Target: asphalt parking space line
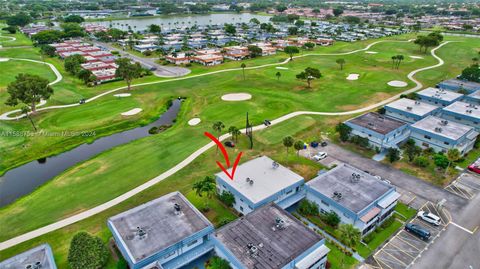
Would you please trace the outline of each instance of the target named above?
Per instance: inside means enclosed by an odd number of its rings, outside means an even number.
[[[472,199],[472,198],[474,195],[467,190],[458,186],[459,185],[462,183],[456,182],[453,186],[468,199]]]
[[[390,269],[394,269],[398,268],[398,267],[397,262],[393,261],[390,259],[381,257],[378,261],[379,264],[383,269],[382,264]],[[396,264],[397,266],[395,266]]]
[[[402,261],[397,258],[388,252],[386,252],[384,251],[385,254],[387,254],[392,257],[396,260],[401,264],[404,266],[407,266],[407,264],[406,264]]]
[[[407,244],[408,244],[420,251],[420,250],[426,246],[424,246],[425,242],[424,241],[419,239],[407,232],[405,232],[403,233],[408,235],[405,237],[402,236],[398,238]],[[417,247],[416,245],[412,244],[412,242],[418,243],[421,245]]]
[[[389,268],[387,269],[393,269],[392,267],[388,266],[389,265],[383,263],[383,262],[380,261],[382,260],[377,259],[376,255],[374,255],[373,258],[379,266],[381,269],[383,269],[385,268],[381,265],[383,264],[387,267]]]
[[[399,246],[395,244],[399,244],[399,242],[393,241],[391,241],[390,244],[391,244],[395,247],[402,250],[404,253],[413,258],[415,257],[413,256],[412,255],[415,254],[415,255],[420,251],[416,248],[408,250],[405,246]],[[413,254],[411,255],[409,254]]]

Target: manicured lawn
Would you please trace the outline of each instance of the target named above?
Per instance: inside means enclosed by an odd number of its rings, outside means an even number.
[[[374,250],[382,244],[396,232],[397,232],[400,227],[402,227],[402,223],[400,221],[396,220],[391,224],[391,225],[380,231],[374,231],[375,235],[373,240],[369,242],[366,246],[362,244],[361,243],[357,245],[357,251],[362,257],[366,258],[371,255]]]
[[[4,47],[23,46],[31,46],[32,44],[31,40],[21,32],[18,32],[14,34],[10,34],[6,31],[1,30],[0,40],[0,44]],[[10,38],[2,38],[2,36],[7,37],[12,37],[16,38],[16,40],[12,40],[12,42]],[[0,25],[0,29],[3,28]]]
[[[353,268],[353,267],[358,261],[354,258],[350,256],[346,255],[335,245],[327,241],[326,245],[330,250],[330,251],[327,256],[328,261],[330,262],[331,266],[332,269],[348,269]]]
[[[406,221],[412,218],[416,215],[417,212],[418,211],[413,208],[412,208],[405,204],[401,203],[397,203],[396,207],[395,208],[395,212],[400,214],[396,214],[397,218],[403,219],[402,220],[402,221]]]
[[[215,227],[218,227],[236,219],[237,217],[232,209],[228,208],[215,197],[213,197],[210,199],[196,195],[195,191],[191,190],[185,194],[187,199],[197,208],[200,209],[207,207],[210,209],[206,212],[203,212],[208,219],[213,223]]]

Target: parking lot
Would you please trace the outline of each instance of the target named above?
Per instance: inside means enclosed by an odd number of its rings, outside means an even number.
[[[422,253],[427,249],[429,245],[434,243],[435,239],[439,237],[442,232],[443,232],[450,221],[448,213],[445,214],[442,210],[437,210],[434,204],[427,202],[421,209],[421,210],[435,214],[441,218],[441,224],[438,226],[431,225],[421,219],[415,218],[409,222],[420,225],[430,230],[431,236],[429,240],[425,241],[408,232],[403,229],[396,234],[392,239],[373,255],[374,261],[376,262],[376,266],[386,269],[400,269],[409,268]]]
[[[445,188],[447,190],[461,197],[469,200],[473,199],[478,192],[480,192],[480,176],[471,172],[464,172],[454,181]]]

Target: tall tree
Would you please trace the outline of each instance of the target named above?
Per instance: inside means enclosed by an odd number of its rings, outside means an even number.
[[[274,75],[278,78],[276,79],[279,80],[281,76],[281,74],[278,70],[277,73]]]
[[[461,156],[459,150],[456,148],[452,148],[447,151],[447,157],[449,162],[447,168],[445,170],[445,174],[447,174],[448,170],[452,163],[457,161],[459,160]]]
[[[304,147],[304,142],[300,140],[296,141],[294,144],[294,148],[297,152],[297,156],[299,156],[300,149],[301,151]]]
[[[66,71],[73,75],[76,75],[82,70],[81,65],[82,64],[86,62],[86,60],[82,55],[74,54],[76,55],[72,55],[65,58],[64,63],[64,67]]]
[[[244,63],[242,63],[241,66],[243,74],[243,78],[245,81],[245,72],[246,64]]]
[[[340,236],[340,241],[344,243],[347,247],[352,248],[353,248],[360,242],[361,238],[361,232],[351,224],[341,224],[338,229]],[[342,262],[342,268],[343,266],[343,261],[345,257],[343,257]],[[344,255],[346,255],[345,252]]]
[[[294,54],[298,54],[300,52],[298,48],[299,47],[293,46],[288,46],[284,48],[284,52],[289,55],[291,61],[292,59],[293,61],[293,56]]]
[[[341,58],[339,59],[338,60],[337,58],[336,63],[340,65],[341,70],[343,70],[343,66],[344,66],[346,62],[345,59]]]
[[[207,198],[205,201],[205,206],[208,207],[208,200],[215,194],[216,188],[216,183],[214,178],[210,176],[206,176],[204,179],[197,181],[194,183],[192,188],[195,192],[197,196],[202,197],[205,195]]]
[[[352,128],[349,126],[341,122],[336,125],[336,130],[339,134],[339,137],[342,142],[344,142],[348,141],[349,138],[351,133]]]
[[[217,139],[219,139],[222,132],[222,131],[225,127],[224,123],[220,121],[215,122],[212,126],[212,128],[217,134]],[[217,154],[218,152],[218,144],[217,146]]]
[[[238,142],[238,136],[241,135],[241,131],[236,127],[234,126],[230,126],[228,130],[228,131],[232,137],[232,139],[236,142]]]
[[[131,60],[127,58],[119,58],[115,61],[118,66],[116,70],[115,75],[117,78],[122,78],[127,83],[127,87],[129,91],[130,90],[133,79],[140,77],[142,69],[141,65],[138,63],[131,63]]]
[[[53,93],[53,89],[49,85],[49,83],[47,79],[39,77],[40,76],[29,74],[22,74],[17,75],[15,81],[10,83],[7,87],[7,91],[9,96],[5,104],[9,106],[15,106],[21,103],[29,106],[33,114],[37,113],[36,112],[36,104],[42,100],[47,100]]]
[[[283,139],[283,144],[286,148],[287,155],[288,157],[288,152],[289,148],[293,146],[294,142],[294,141],[293,137],[289,136],[288,136],[284,138]]]
[[[319,70],[315,68],[307,67],[305,70],[295,76],[297,77],[295,78],[307,81],[308,88],[311,88],[311,82],[312,80],[320,78],[322,75]]]
[[[25,115],[29,120],[31,123],[31,124],[35,131],[37,131],[37,129],[30,114],[31,110],[30,107],[25,105],[21,109],[21,113]]]

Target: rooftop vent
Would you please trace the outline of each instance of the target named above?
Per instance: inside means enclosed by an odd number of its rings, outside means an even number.
[[[275,169],[279,167],[279,163],[275,161],[273,161],[272,165],[273,169]]]
[[[448,121],[446,120],[441,120],[440,124],[444,126],[448,125]]]
[[[412,110],[412,107],[408,106],[405,108],[408,110]]]
[[[247,244],[248,252],[251,256],[257,256],[258,250],[257,245],[256,247],[253,243],[249,243]]]
[[[179,204],[175,203],[174,206],[174,211],[175,215],[179,215],[181,212],[181,206]]]
[[[415,105],[420,105],[420,101],[415,101]]]
[[[254,181],[248,177],[246,178],[246,182],[250,184],[251,185],[255,184],[254,183]]]
[[[285,221],[280,217],[276,217],[275,220],[275,228],[281,230],[285,229]]]
[[[335,191],[332,198],[337,201],[340,201],[342,198],[342,193],[340,192]]]
[[[352,173],[351,178],[351,182],[354,183],[358,183],[360,179],[361,175],[360,177],[360,174],[356,173]]]
[[[474,111],[472,110],[466,110],[467,111],[465,112],[470,114]]]
[[[147,234],[146,230],[140,227],[137,227],[136,236],[138,239],[142,240],[146,238]]]
[[[442,132],[442,128],[440,127],[436,127],[435,130],[435,132],[441,133]]]

